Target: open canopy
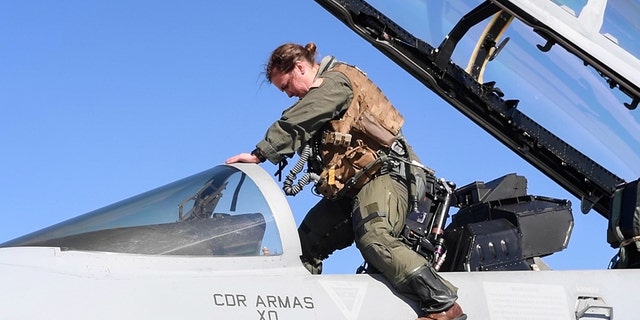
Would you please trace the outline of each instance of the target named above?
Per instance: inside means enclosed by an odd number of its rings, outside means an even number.
[[[638,41],[640,6],[637,1],[608,0],[570,1],[475,0],[447,1],[415,0],[393,3],[382,0],[315,0],[441,97],[520,156],[581,200],[583,213],[592,209],[609,218],[610,198],[618,187],[640,177],[640,110],[637,106],[639,97],[640,45]]]

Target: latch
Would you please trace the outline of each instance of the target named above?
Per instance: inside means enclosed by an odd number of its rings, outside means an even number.
[[[575,312],[576,320],[587,319],[613,319],[613,308],[607,305],[605,301],[601,297],[583,296],[579,296],[577,300]]]

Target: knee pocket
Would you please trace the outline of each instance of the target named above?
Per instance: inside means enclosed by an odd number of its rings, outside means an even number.
[[[378,270],[379,272],[384,273],[387,271],[392,264],[393,260],[393,257],[389,249],[385,246],[379,243],[370,243],[363,248],[361,252],[366,261]]]
[[[391,267],[396,265],[397,261],[394,262],[394,256],[397,260],[399,254],[398,250],[402,251],[403,244],[397,239],[387,234],[376,234],[374,231],[356,239],[356,245],[360,250],[365,260],[379,271],[383,273]]]

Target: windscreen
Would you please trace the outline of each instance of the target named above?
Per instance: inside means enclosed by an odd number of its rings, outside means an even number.
[[[8,242],[1,246],[41,246],[58,247],[68,250],[81,250],[161,255],[234,256],[276,255],[282,254],[282,246],[272,213],[265,197],[250,177],[234,167],[219,166],[214,168],[162,187]]]

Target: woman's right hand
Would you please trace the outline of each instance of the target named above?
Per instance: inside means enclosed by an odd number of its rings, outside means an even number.
[[[229,164],[241,162],[242,163],[256,163],[256,164],[260,163],[260,161],[258,157],[253,154],[249,153],[242,153],[237,155],[236,155],[229,158],[225,161],[225,164]]]

